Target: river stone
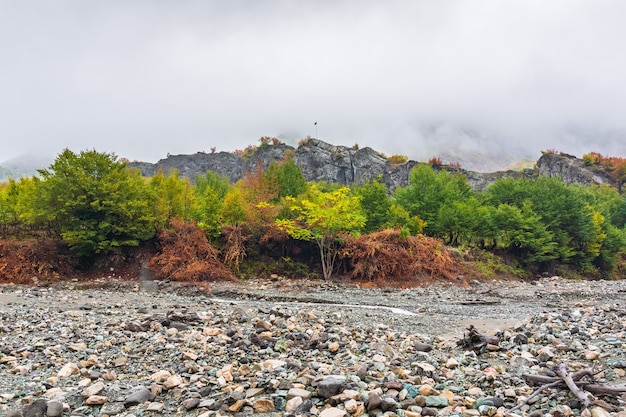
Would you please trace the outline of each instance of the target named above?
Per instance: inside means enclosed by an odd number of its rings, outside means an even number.
[[[439,395],[439,391],[438,391],[430,385],[425,384],[427,385],[423,385],[418,388],[419,394],[425,396],[434,396]]]
[[[439,408],[446,407],[450,404],[449,403],[448,399],[444,397],[434,396],[426,396],[425,399],[425,403],[426,407],[434,407]]]
[[[287,394],[287,399],[290,399],[296,397],[300,397],[303,399],[307,399],[311,398],[312,394],[311,392],[305,389],[299,388],[290,388]]]
[[[47,410],[47,401],[42,399],[38,399],[32,403],[27,406],[26,407],[23,412],[23,417],[44,417]]]
[[[308,399],[306,400],[305,400],[300,404],[298,406],[295,410],[295,414],[297,415],[306,413],[310,413],[309,412],[313,406],[313,404],[312,400]]]
[[[96,395],[92,395],[85,400],[85,404],[90,405],[101,405],[107,402],[108,402],[108,397],[104,396]]]
[[[120,356],[122,357],[118,357],[113,360],[113,366],[116,367],[122,367],[126,365],[128,361],[128,358],[125,356]]]
[[[13,410],[9,410],[9,411],[5,417],[23,417],[23,414],[21,410],[17,409],[11,409]]]
[[[394,410],[398,408],[400,406],[399,405],[395,399],[389,396],[385,396],[382,400],[380,406],[380,408],[384,411]]]
[[[163,383],[163,387],[166,389],[171,389],[180,385],[184,382],[181,376],[176,374],[177,375],[173,375],[170,377],[164,382]]]
[[[46,415],[49,417],[58,417],[62,416],[63,412],[63,405],[64,404],[59,401],[54,400],[47,402],[47,408]]]
[[[353,399],[349,399],[351,400],[347,400],[344,404],[344,408],[348,413],[353,414],[358,410],[358,402]]]
[[[290,398],[286,403],[285,407],[285,411],[288,413],[293,413],[300,405],[303,401],[302,397],[296,396],[297,397]]]
[[[422,410],[421,415],[425,417],[430,416],[437,416],[438,414],[438,410],[434,408],[426,407],[425,406]]]
[[[215,399],[206,399],[208,400],[203,400],[199,403],[198,407],[201,408],[207,408],[210,410],[216,410],[220,408],[222,404],[220,401],[216,401]]]
[[[317,392],[319,396],[326,399],[338,394],[342,389],[344,385],[344,381],[337,379],[333,377],[329,377],[319,382],[317,386]]]
[[[80,369],[78,367],[75,363],[70,362],[66,364],[59,371],[57,375],[59,377],[68,377],[75,374],[79,374],[80,373]]]
[[[126,408],[133,406],[144,403],[153,399],[154,397],[152,392],[145,387],[141,386],[138,390],[127,396],[124,400],[124,404]]]
[[[101,407],[100,411],[101,415],[108,415],[112,416],[114,415],[121,414],[125,409],[124,404],[120,403],[106,403]]]
[[[182,404],[186,411],[189,411],[193,409],[197,408],[201,401],[199,398],[190,398],[185,400],[184,400]]]
[[[374,391],[372,391],[368,393],[368,397],[367,404],[366,408],[368,412],[373,410],[379,408],[382,402],[382,399],[378,393]]]
[[[428,352],[432,351],[433,347],[432,345],[425,343],[419,342],[415,342],[413,346],[418,352]]]
[[[319,415],[319,417],[342,417],[346,415],[346,411],[335,407],[331,407],[323,410]]]
[[[101,392],[105,387],[103,382],[99,381],[84,389],[81,394],[84,398],[87,398],[93,395],[95,395]]]
[[[168,378],[172,376],[172,375],[169,371],[165,370],[159,370],[151,375],[150,378],[152,381],[159,382],[163,382],[167,380]]]
[[[155,412],[161,412],[164,408],[164,404],[159,402],[153,402],[149,404],[149,405],[146,409],[146,411]]]
[[[260,387],[256,387],[254,388],[250,388],[246,390],[245,394],[245,398],[252,398],[256,396],[260,395],[264,392],[264,388]]]
[[[256,413],[267,413],[274,409],[274,403],[272,400],[266,399],[258,399],[252,403],[252,407]]]

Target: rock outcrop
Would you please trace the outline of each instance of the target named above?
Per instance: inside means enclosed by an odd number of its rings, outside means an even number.
[[[200,152],[190,155],[170,155],[154,164],[143,162],[132,162],[128,164],[129,167],[139,169],[143,176],[153,176],[161,169],[166,175],[176,169],[182,177],[189,178],[193,180],[197,174],[203,175],[208,171],[215,172],[228,177],[232,183],[242,178],[244,174],[244,166],[242,157],[229,152],[209,153]]]
[[[360,184],[378,176],[384,176],[388,170],[390,164],[385,157],[370,148],[359,149],[342,146],[335,146],[319,140],[311,139],[299,146],[294,156],[295,163],[300,167],[305,178],[310,181],[323,181],[342,184],[348,186],[355,183]]]
[[[610,177],[600,172],[593,172],[586,166],[582,160],[567,154],[544,153],[537,162],[537,169],[538,175],[544,175],[550,177],[556,177],[560,178],[567,184],[578,184],[586,186],[597,184],[602,184],[611,183]]]
[[[244,156],[229,152],[207,153],[200,152],[192,155],[173,155],[159,161],[155,164],[140,162],[129,163],[129,166],[139,169],[144,176],[153,176],[160,168],[165,174],[176,168],[182,177],[194,179],[197,174],[204,175],[208,170],[228,177],[232,183],[242,178],[247,173],[267,169],[271,163],[293,157],[295,162],[301,169],[305,178],[309,181],[323,181],[345,185],[360,184],[375,178],[382,178],[389,191],[409,185],[410,172],[419,162],[411,161],[398,165],[393,164],[380,153],[368,147],[359,149],[354,147],[337,146],[315,139],[309,139],[296,148],[283,144],[259,146],[256,150]],[[590,171],[581,160],[569,155],[546,153],[539,159],[536,169],[527,169],[520,171],[501,171],[490,173],[482,173],[444,166],[434,168],[445,169],[465,175],[469,184],[477,191],[484,191],[497,180],[503,178],[535,178],[540,175],[562,178],[567,184],[575,183],[585,185],[609,183],[609,178],[599,173]]]

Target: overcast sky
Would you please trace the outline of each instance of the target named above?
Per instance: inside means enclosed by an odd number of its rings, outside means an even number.
[[[626,158],[626,0],[502,0],[310,1],[206,0],[190,1],[106,0],[0,0],[0,162],[33,150],[57,155],[65,147],[75,150],[96,149],[134,160],[153,161],[174,154],[242,149],[265,135],[285,137],[292,146],[307,135],[316,136],[333,144],[369,146],[388,155],[402,153],[414,159],[427,158],[445,149],[502,151],[537,156],[546,148],[580,155],[591,150]]]

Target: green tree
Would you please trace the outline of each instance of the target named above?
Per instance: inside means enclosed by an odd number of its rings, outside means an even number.
[[[500,204],[492,214],[492,223],[497,246],[504,248],[515,255],[525,263],[531,263],[539,261],[546,261],[555,259],[557,255],[556,251],[557,245],[551,234],[543,223],[541,217],[533,212],[529,201],[525,201],[521,208],[507,204]]]
[[[194,189],[196,198],[196,203],[193,210],[193,217],[202,228],[212,237],[217,237],[220,233],[223,221],[222,216],[222,208],[224,199],[231,187],[228,177],[209,171],[208,170],[204,176],[196,175],[196,184]]]
[[[48,168],[39,171],[42,178],[37,199],[37,206],[45,220],[56,222],[62,238],[69,244],[70,248],[82,257],[89,257],[102,252],[107,252],[122,246],[136,246],[143,240],[151,238],[154,234],[154,214],[149,204],[149,192],[139,172],[127,169],[125,164],[118,161],[114,154],[100,153],[94,150],[82,151],[78,155],[66,148]]]
[[[365,223],[365,217],[362,213],[359,197],[350,195],[348,187],[343,187],[333,191],[321,191],[317,184],[312,184],[307,193],[297,200],[292,198],[287,199],[294,214],[294,218],[288,219],[280,219],[276,221],[277,225],[293,238],[315,242],[319,249],[324,279],[329,279],[332,275],[342,234],[358,234]]]
[[[366,220],[365,225],[363,229],[363,233],[370,233],[382,229],[386,225],[389,220],[390,211],[392,204],[392,200],[388,197],[387,188],[378,178],[366,181],[364,184],[353,186],[352,193],[360,198],[361,204]]]
[[[409,181],[409,186],[397,189],[394,194],[396,202],[405,208],[411,216],[417,216],[425,222],[424,233],[431,236],[444,237],[445,231],[439,217],[440,208],[446,206],[453,206],[455,202],[465,200],[472,195],[472,189],[467,183],[465,176],[458,174],[451,174],[444,170],[437,172],[428,164],[420,164],[411,171]]]
[[[148,184],[151,192],[152,204],[154,211],[156,229],[160,230],[166,227],[171,219],[176,217],[185,220],[190,220],[192,216],[192,211],[195,201],[195,197],[189,180],[180,177],[178,171],[174,170],[166,176],[160,169],[155,175],[151,177]]]
[[[552,236],[554,258],[562,262],[574,264],[582,267],[590,263],[596,256],[604,238],[603,226],[604,220],[603,216],[598,216],[593,206],[589,203],[587,192],[584,187],[572,185],[568,186],[561,179],[542,176],[535,180],[526,179],[522,180],[504,179],[498,180],[488,190],[489,202],[497,207],[501,204],[508,204],[521,209],[528,204],[527,213],[531,212],[540,217],[541,221],[545,228]]]
[[[296,197],[306,191],[308,187],[308,184],[300,168],[295,163],[293,157],[279,163],[275,162],[272,162],[266,172],[263,174],[265,178],[269,183],[274,184],[277,191],[277,199],[288,197]]]

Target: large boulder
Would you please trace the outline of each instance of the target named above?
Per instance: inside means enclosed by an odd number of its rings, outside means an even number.
[[[316,139],[309,139],[298,148],[294,156],[295,163],[300,167],[305,178],[309,181],[325,181],[331,183],[337,183],[349,186],[355,183],[362,183],[379,175],[384,175],[387,169],[387,159],[370,148],[359,149],[332,145]]]
[[[591,171],[584,163],[583,160],[567,154],[544,153],[537,162],[537,167],[538,175],[544,175],[550,177],[556,177],[560,178],[567,184],[578,184],[586,186],[597,184],[601,184],[610,183],[610,178],[600,173]]]

